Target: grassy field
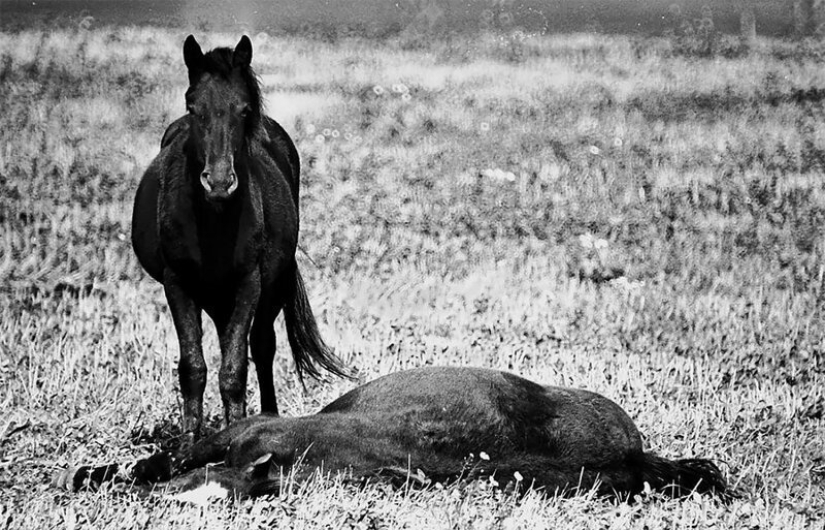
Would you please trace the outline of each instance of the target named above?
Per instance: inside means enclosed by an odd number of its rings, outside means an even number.
[[[670,457],[708,456],[721,463],[740,498],[727,506],[703,497],[677,502],[648,497],[629,505],[588,498],[554,499],[533,492],[519,500],[482,486],[406,492],[373,486],[361,491],[332,476],[278,498],[198,507],[116,491],[68,494],[48,485],[55,472],[71,464],[126,460],[149,453],[179,420],[176,339],[161,288],[142,273],[129,244],[131,202],[140,174],[157,151],[164,126],[184,111],[183,33],[143,28],[0,32],[0,490],[0,522],[8,528],[257,528],[273,524],[295,528],[806,528],[822,524],[825,508],[823,265],[825,212],[824,46],[816,42],[761,41],[748,52],[729,45],[696,46],[682,39],[639,39],[589,34],[539,37],[517,32],[434,39],[403,35],[385,41],[341,39],[334,44],[292,37],[253,36],[254,57],[271,113],[293,134],[303,158],[301,264],[322,333],[363,379],[426,364],[476,365],[509,370],[542,383],[586,387],[616,400],[634,417],[651,449]],[[338,380],[299,387],[282,329],[275,371],[281,410],[290,415],[311,413],[355,384]],[[211,371],[206,404],[213,426],[222,412],[215,377],[219,349],[210,323],[205,346]],[[237,43],[238,34],[197,35],[205,47]],[[251,385],[248,400],[257,409],[257,390]]]

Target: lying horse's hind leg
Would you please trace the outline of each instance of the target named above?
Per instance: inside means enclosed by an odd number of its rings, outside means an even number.
[[[261,289],[260,272],[256,269],[242,280],[235,293],[231,312],[226,319],[222,318],[215,319],[218,332],[222,356],[221,366],[219,374],[219,387],[224,406],[225,418],[224,428],[246,416],[246,396],[248,361],[248,334],[259,298]]]
[[[173,319],[179,341],[180,352],[179,367],[179,378],[183,402],[183,431],[198,437],[202,423],[203,409],[203,395],[206,384],[207,369],[202,350],[202,333],[201,310],[184,291],[177,276],[170,269],[166,269],[163,282],[166,296]]]

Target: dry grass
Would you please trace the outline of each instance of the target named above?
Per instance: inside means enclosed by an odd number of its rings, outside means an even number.
[[[70,464],[126,459],[147,453],[178,416],[176,339],[160,288],[141,272],[128,243],[130,202],[142,170],[153,156],[165,125],[183,111],[184,72],[180,54],[181,35],[157,29],[107,29],[0,34],[0,268],[0,488],[0,518],[10,528],[259,527],[273,523],[298,528],[806,528],[823,516],[823,346],[822,305],[825,139],[821,132],[824,77],[817,46],[765,41],[747,56],[696,58],[674,52],[674,42],[588,35],[547,37],[498,35],[430,42],[342,40],[334,45],[294,38],[254,38],[255,63],[262,76],[270,111],[295,137],[304,161],[301,244],[311,259],[300,258],[324,336],[366,380],[400,369],[428,364],[464,364],[508,369],[537,381],[594,389],[621,403],[637,422],[651,448],[669,456],[704,456],[723,462],[740,499],[727,506],[700,497],[679,503],[650,499],[629,506],[587,498],[560,500],[532,494],[519,501],[481,486],[412,492],[354,488],[335,478],[317,481],[283,498],[201,508],[114,492],[64,494],[47,485],[56,470]],[[304,394],[283,346],[275,363],[281,407],[286,414],[309,414],[352,386],[342,381],[312,384]],[[210,378],[206,403],[213,420],[221,413],[216,383]],[[233,45],[238,35],[211,34],[204,45]],[[206,344],[211,368],[216,366],[217,343],[211,331]]]

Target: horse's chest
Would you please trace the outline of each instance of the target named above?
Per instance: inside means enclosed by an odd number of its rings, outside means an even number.
[[[200,254],[199,273],[202,283],[209,284],[219,284],[246,275],[257,267],[259,259],[259,249],[254,243],[254,239],[243,237],[235,231],[228,230],[212,229],[199,234],[199,246]]]
[[[218,291],[226,286],[239,282],[247,275],[260,267],[266,245],[263,228],[264,223],[257,193],[250,193],[218,206],[204,202],[189,200],[177,206],[168,200],[161,208],[160,236],[164,262],[197,291],[205,293]]]
[[[240,279],[257,268],[260,260],[260,245],[256,244],[257,237],[245,237],[243,233],[228,227],[217,227],[216,226],[191,226],[188,233],[166,238],[163,250],[166,264],[189,284],[201,291],[217,290]]]

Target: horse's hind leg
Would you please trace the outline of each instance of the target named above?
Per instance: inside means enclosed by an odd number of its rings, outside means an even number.
[[[276,350],[276,338],[273,326],[274,320],[279,310],[272,302],[271,297],[267,295],[262,295],[253,324],[250,336],[252,358],[255,363],[259,385],[261,401],[261,413],[277,415],[278,411],[273,378],[273,363]]]

